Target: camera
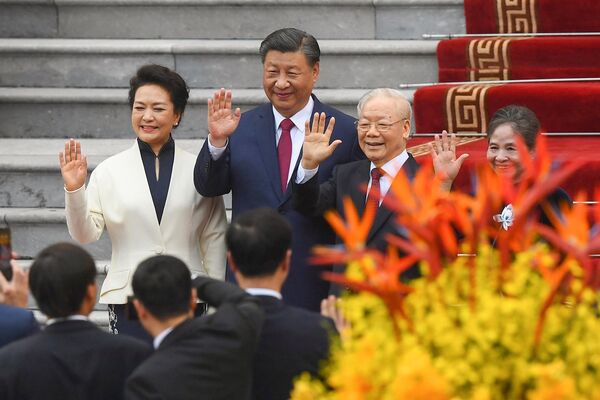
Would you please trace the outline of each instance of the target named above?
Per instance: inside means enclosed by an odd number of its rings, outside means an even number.
[[[11,239],[11,235],[10,228],[3,224],[0,228],[0,271],[8,281],[12,280],[13,273],[11,263],[12,256]]]

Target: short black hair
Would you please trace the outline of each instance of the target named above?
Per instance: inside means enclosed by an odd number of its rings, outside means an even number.
[[[537,136],[540,130],[540,123],[534,112],[525,106],[515,105],[508,105],[496,111],[493,115],[488,125],[487,132],[488,141],[490,140],[493,133],[500,126],[506,124],[510,124],[513,130],[520,135],[529,150],[534,150],[536,142]]]
[[[161,320],[186,314],[190,311],[190,298],[192,286],[190,271],[184,262],[177,257],[165,255],[151,257],[141,262],[138,266],[132,278],[132,286],[134,295],[154,317]]]
[[[295,52],[302,50],[306,58],[308,63],[311,67],[320,61],[320,49],[317,40],[311,35],[301,30],[294,28],[284,28],[273,32],[266,37],[260,44],[259,51],[261,58],[263,64],[267,54],[271,50],[279,51],[283,53],[288,52]]]
[[[237,219],[230,224],[226,234],[226,243],[235,264],[242,275],[248,277],[268,276],[273,274],[286,255],[287,251],[291,248],[292,238],[292,231],[289,222],[271,208],[259,208],[242,213]]]
[[[96,272],[95,262],[89,253],[82,248],[72,243],[57,243],[42,250],[36,257],[30,269],[29,278],[30,290],[40,309],[48,318],[64,318],[79,312],[89,284],[95,284]]]
[[[137,71],[135,76],[130,79],[130,88],[128,97],[130,108],[133,108],[136,93],[139,88],[146,85],[157,85],[163,88],[169,93],[174,106],[174,111],[180,115],[179,123],[180,123],[189,97],[189,89],[184,79],[177,73],[164,66],[153,64],[141,66]]]

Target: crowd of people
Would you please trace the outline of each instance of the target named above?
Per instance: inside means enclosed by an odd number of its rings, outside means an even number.
[[[350,197],[361,215],[368,206],[377,209],[366,245],[383,250],[388,234],[403,234],[383,201],[399,172],[412,179],[420,166],[405,148],[411,134],[411,105],[398,89],[380,88],[367,92],[358,103],[356,119],[320,102],[313,92],[320,70],[320,49],[315,37],[298,29],[284,28],[267,35],[259,50],[263,66],[263,88],[269,102],[246,112],[234,107],[231,90],[219,89],[208,101],[208,137],[197,157],[177,146],[173,133],[184,115],[189,90],[181,75],[160,65],[145,65],[131,78],[129,96],[132,128],[137,138],[132,147],[103,161],[93,170],[86,185],[88,166],[80,141],[69,139],[58,158],[64,183],[67,228],[78,243],[97,241],[106,227],[113,247],[110,268],[98,294],[96,287],[96,267],[91,255],[75,244],[61,243],[50,246],[37,255],[28,274],[13,263],[13,278],[8,282],[0,273],[0,399],[287,399],[296,376],[303,372],[316,374],[344,322],[336,307],[340,287],[331,287],[308,260],[314,245],[334,245],[337,239],[322,217],[324,211],[333,208],[343,214],[343,198]],[[489,123],[487,158],[495,172],[506,174],[517,184],[522,171],[517,142],[521,138],[532,153],[540,124],[529,108],[511,105],[497,111]],[[457,156],[455,138],[443,131],[430,147],[434,166],[449,191],[468,154]],[[110,335],[88,320],[97,300],[108,307]],[[26,307],[29,290],[47,320],[42,330]],[[571,199],[560,189],[547,198],[554,208]],[[228,226],[222,195],[232,192],[232,219]],[[420,276],[417,265],[404,273],[407,280]]]

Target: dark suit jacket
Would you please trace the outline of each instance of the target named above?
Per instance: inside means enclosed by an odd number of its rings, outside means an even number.
[[[101,330],[89,321],[64,321],[50,325],[44,331],[13,343],[0,350],[0,398],[4,400],[45,400],[54,399],[59,400],[122,399],[125,381],[128,375],[151,353],[151,349],[147,344],[129,337],[112,335]]]
[[[11,342],[25,337],[31,334],[39,331],[39,326],[32,312],[24,309],[4,305],[0,304],[0,348]]]
[[[260,106],[243,114],[237,129],[231,137],[225,153],[215,162],[211,158],[206,141],[197,159],[194,174],[194,183],[199,193],[204,196],[218,196],[232,191],[233,220],[241,212],[262,207],[277,209],[292,225],[293,233],[291,272],[281,292],[287,304],[319,311],[320,301],[327,295],[329,284],[319,278],[322,268],[317,268],[307,264],[307,259],[314,244],[334,244],[335,236],[321,216],[309,217],[296,212],[291,205],[291,183],[286,193],[281,192],[275,135],[276,131],[271,103]],[[357,143],[357,136],[353,118],[333,108],[323,104],[313,95],[314,104],[313,112],[325,112],[328,118],[334,115],[336,123],[331,140],[341,139],[342,143],[328,160],[320,166],[319,178],[322,183],[330,177],[334,166],[356,160],[364,157]],[[232,274],[228,270],[228,279],[232,280]],[[293,173],[292,182],[296,179]]]
[[[344,217],[343,199],[349,195],[361,216],[364,212],[366,200],[366,194],[364,190],[370,179],[370,160],[363,160],[339,166],[334,170],[332,178],[325,183],[319,185],[318,180],[316,176],[303,184],[293,184],[294,197],[293,202],[296,209],[310,215],[322,215],[327,209],[335,209]],[[381,250],[385,250],[387,246],[386,235],[390,233],[401,234],[402,230],[395,222],[392,217],[393,213],[382,204],[379,208],[367,239],[367,246]],[[419,167],[411,154],[401,169],[411,181]]]
[[[252,374],[252,362],[264,317],[263,312],[254,298],[241,289],[229,283],[206,278],[196,278],[195,285],[198,290],[198,296],[212,306],[219,307],[215,313],[183,322],[167,335],[154,354],[133,373],[127,382],[126,399],[166,399],[170,400],[191,399],[211,400],[216,399],[231,400],[246,399],[250,397]]]
[[[337,334],[332,320],[322,317],[320,314],[284,304],[281,300],[268,296],[256,296],[260,301],[266,317],[254,363],[253,400],[281,400],[288,399],[293,385],[293,379],[303,371],[307,371],[316,376],[318,375],[320,362],[328,357],[329,349],[329,334]]]

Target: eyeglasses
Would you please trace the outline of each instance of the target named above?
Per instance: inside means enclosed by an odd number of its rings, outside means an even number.
[[[404,121],[408,119],[401,119],[391,123],[374,122],[364,123],[366,122],[355,121],[355,125],[358,131],[363,134],[368,132],[373,125],[378,133],[383,133],[387,132],[391,129],[394,124]]]

